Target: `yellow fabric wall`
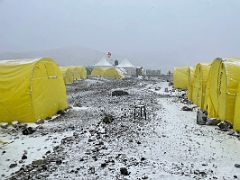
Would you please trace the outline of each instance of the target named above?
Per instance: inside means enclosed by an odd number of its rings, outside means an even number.
[[[176,67],[174,68],[173,77],[173,82],[174,88],[178,89],[182,89],[186,90],[188,87],[189,79],[189,75],[190,71],[189,67]]]
[[[74,81],[74,74],[72,69],[67,67],[60,67],[63,77],[65,84],[72,84]]]
[[[82,79],[86,79],[87,77],[87,71],[85,67],[83,66],[78,66],[76,67],[77,69],[81,80]]]
[[[104,73],[104,71],[108,68],[100,67],[96,67],[92,70],[91,75],[94,76],[103,77]]]
[[[213,118],[218,118],[218,106],[219,88],[220,70],[223,60],[224,59],[219,58],[215,58],[212,63],[209,71],[209,75],[207,83],[207,87],[206,92],[208,95],[205,102],[205,106],[207,113],[208,111],[208,116]]]
[[[234,115],[235,104],[235,100],[237,93],[238,84],[240,81],[240,62],[238,62],[224,61],[221,66],[220,73],[219,95],[219,99],[218,100],[219,104],[218,105],[219,119],[221,120],[225,120],[230,122],[233,123]]]
[[[234,117],[233,127],[235,131],[240,132],[240,83],[238,86],[237,95],[235,101]]]
[[[188,86],[187,90],[188,88],[187,96],[188,94],[188,99],[192,101],[192,97],[193,85],[194,75],[195,67],[189,67],[189,73],[188,82],[189,80],[188,85]]]
[[[115,79],[122,79],[124,76],[123,75],[118,69],[114,68],[109,68],[105,70],[103,74],[104,77]]]
[[[67,103],[66,90],[62,76],[57,64],[49,58],[42,58],[34,60],[26,60],[4,61],[0,61],[0,122],[10,122],[14,121],[25,122],[34,122],[40,119],[46,118],[53,115],[58,111],[67,108]]]
[[[206,92],[206,88],[208,76],[209,71],[210,67],[210,65],[209,64],[199,63],[198,65],[197,63],[194,74],[192,98],[193,103],[194,103],[200,107],[200,108],[204,109],[204,103]]]

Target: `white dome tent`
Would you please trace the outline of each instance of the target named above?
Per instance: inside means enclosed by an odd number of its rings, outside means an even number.
[[[102,57],[99,62],[94,65],[94,67],[112,67],[113,65],[104,57]]]
[[[121,69],[125,69],[125,71],[126,71],[128,76],[131,77],[132,76],[136,76],[136,67],[127,59],[125,59],[120,62],[120,63],[117,67]]]

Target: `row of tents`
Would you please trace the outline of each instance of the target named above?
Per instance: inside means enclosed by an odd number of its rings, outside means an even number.
[[[130,60],[125,59],[119,64],[115,66],[110,63],[105,56],[102,59],[93,66],[93,68],[87,68],[83,66],[68,66],[60,67],[63,77],[65,84],[71,84],[75,81],[77,80],[84,79],[89,75],[91,76],[98,77],[113,79],[122,79],[126,77],[129,77],[136,76],[136,70],[137,68],[128,61]]]
[[[117,67],[113,66],[104,58],[94,65],[92,72],[88,68],[81,66],[71,66],[59,67],[53,59],[49,58],[39,58],[37,59],[2,60],[0,62],[0,122],[11,122],[15,121],[22,122],[34,122],[38,120],[47,118],[52,116],[58,112],[63,110],[68,107],[66,91],[66,87],[65,84],[71,84],[75,81],[81,79],[85,79],[87,75],[105,77],[107,78],[120,79],[131,74],[131,72],[136,71],[134,66],[130,62],[124,61]]]
[[[109,62],[106,57],[103,57],[102,59],[93,66],[94,67],[91,74],[92,76],[96,76],[100,77],[116,79],[121,79],[125,77],[129,77],[136,76],[136,71],[137,69],[129,60],[125,59],[119,64],[114,65]]]
[[[75,81],[77,80],[84,79],[86,78],[88,73],[87,72],[87,68],[83,66],[63,66],[65,67],[60,67],[60,69],[63,75],[63,77],[65,84],[71,84]]]
[[[178,67],[174,68],[173,76],[173,80],[174,88],[187,90],[188,94],[188,98],[195,104],[208,113],[209,118],[215,118],[232,123],[234,130],[240,131],[240,66],[240,58],[228,58],[224,59],[220,58],[216,58],[210,63],[200,63],[193,67]]]

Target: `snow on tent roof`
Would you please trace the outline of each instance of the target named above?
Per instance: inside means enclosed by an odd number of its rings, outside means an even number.
[[[112,64],[109,62],[107,60],[104,56],[99,62],[94,65],[94,66],[99,67],[112,67]]]
[[[21,59],[7,60],[0,60],[0,64],[3,65],[11,65],[26,64],[30,64],[36,62],[42,58],[36,58],[34,59]]]
[[[136,67],[127,59],[125,59],[122,61],[121,62],[117,67]]]

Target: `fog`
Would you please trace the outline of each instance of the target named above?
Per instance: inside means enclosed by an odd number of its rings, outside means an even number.
[[[103,52],[109,51],[120,56],[129,58],[134,63],[149,68],[166,70],[174,66],[193,65],[198,62],[208,62],[217,57],[233,57],[240,56],[240,38],[239,34],[240,30],[240,0],[120,0],[43,0],[39,1],[33,0],[0,0],[0,52],[13,52],[38,51],[58,48],[83,47]]]

